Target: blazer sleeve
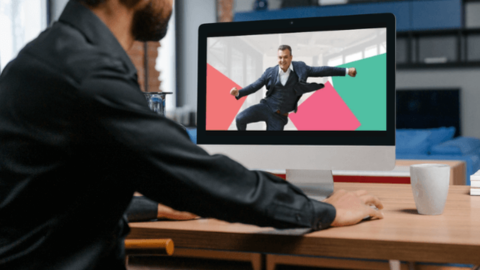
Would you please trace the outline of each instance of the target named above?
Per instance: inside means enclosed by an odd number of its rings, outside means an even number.
[[[346,74],[346,70],[345,68],[331,67],[327,66],[313,67],[307,66],[307,72],[308,76],[306,77],[320,77],[341,76],[345,76]]]
[[[247,96],[253,93],[254,93],[263,87],[267,83],[268,75],[270,69],[267,69],[258,80],[251,84],[247,86],[240,90],[239,89],[239,94],[236,98],[237,100],[245,96]]]
[[[150,199],[181,211],[191,212],[203,217],[209,217],[234,222],[281,228],[309,228],[317,230],[329,227],[336,214],[335,208],[330,204],[310,199],[300,189],[288,182],[269,173],[261,171],[252,171],[226,156],[218,154],[214,155],[209,154],[190,140],[185,128],[170,120],[151,111],[136,82],[119,74],[110,72],[106,73],[96,72],[94,76],[83,82],[80,91],[81,95],[78,101],[85,126],[83,131],[94,130],[95,143],[102,146],[103,151],[109,152],[109,161],[122,166],[122,170],[135,172],[135,179],[122,179],[134,189]]]
[[[127,220],[130,222],[143,221],[147,221],[152,220],[157,218],[158,207],[158,203],[151,200],[143,196],[134,196],[126,212]]]

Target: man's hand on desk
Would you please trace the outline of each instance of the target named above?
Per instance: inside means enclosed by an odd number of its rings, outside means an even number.
[[[145,210],[147,210],[148,219],[153,219],[152,211],[157,204],[157,211],[156,218],[163,218],[177,220],[189,220],[199,218],[197,215],[187,212],[178,211],[171,208],[165,205],[157,203],[144,197],[141,193],[135,192],[134,196],[139,199],[132,202],[131,206],[134,205],[133,209],[129,208],[130,211],[127,211],[127,213],[130,213],[131,218],[137,219],[135,221],[140,221],[146,219],[147,217],[141,215],[140,219],[138,216],[139,213],[145,213]]]
[[[360,222],[367,216],[369,216],[375,219],[383,219],[383,214],[380,210],[384,207],[377,197],[368,194],[365,190],[361,190],[353,192],[348,192],[344,190],[339,190],[334,193],[328,198],[324,202],[332,204],[336,209],[336,217],[330,226],[344,226],[353,225]],[[376,206],[379,210],[372,209],[371,205]]]
[[[194,214],[187,212],[183,212],[175,210],[167,206],[160,204],[158,204],[157,218],[164,218],[178,220],[189,220],[198,218],[198,216]]]

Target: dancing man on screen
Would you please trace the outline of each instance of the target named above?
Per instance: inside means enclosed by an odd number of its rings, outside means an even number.
[[[316,83],[306,83],[307,77],[344,76],[348,75],[352,77],[356,76],[357,72],[355,68],[341,68],[324,66],[320,67],[311,67],[300,61],[292,61],[292,50],[290,46],[286,45],[281,45],[278,49],[278,65],[267,69],[261,77],[255,82],[240,90],[235,87],[230,90],[230,94],[238,99],[251,94],[257,91],[265,85],[267,89],[266,98],[262,99],[259,104],[249,107],[236,116],[236,121],[237,129],[242,131],[246,130],[247,124],[262,121],[266,121],[268,131],[281,131],[288,122],[288,113],[293,111],[297,112],[297,104],[302,95],[306,93],[321,89],[325,85]]]

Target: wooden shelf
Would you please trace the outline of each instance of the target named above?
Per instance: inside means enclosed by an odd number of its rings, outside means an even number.
[[[464,29],[453,29],[422,31],[397,32],[397,69],[428,69],[432,68],[436,69],[441,68],[473,68],[480,67],[480,58],[477,47],[480,46],[480,28],[466,28]],[[437,58],[444,58],[445,62],[433,63],[425,63],[425,59],[430,58],[425,56],[428,52],[424,43],[422,48],[422,42],[430,42],[430,44],[435,44],[433,39],[438,38],[440,43],[442,38],[450,40],[450,46],[445,46],[444,56],[439,54]],[[475,55],[473,56],[468,53],[475,49]],[[475,44],[471,45],[474,41],[469,38],[475,38]]]
[[[480,61],[474,61],[472,62],[455,62],[439,63],[431,64],[421,63],[401,64],[397,64],[397,68],[398,70],[411,69],[434,69],[455,68],[475,68],[480,67]]]

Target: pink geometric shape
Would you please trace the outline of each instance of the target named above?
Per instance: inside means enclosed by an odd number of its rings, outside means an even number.
[[[361,124],[337,92],[329,82],[327,82],[324,88],[315,92],[298,107],[297,113],[291,113],[289,117],[298,130],[318,130],[339,131],[356,130]]]
[[[206,119],[206,130],[227,130],[246,99],[244,98],[238,100],[230,94],[230,90],[234,87],[238,89],[242,88],[230,79],[207,63],[207,74]]]

